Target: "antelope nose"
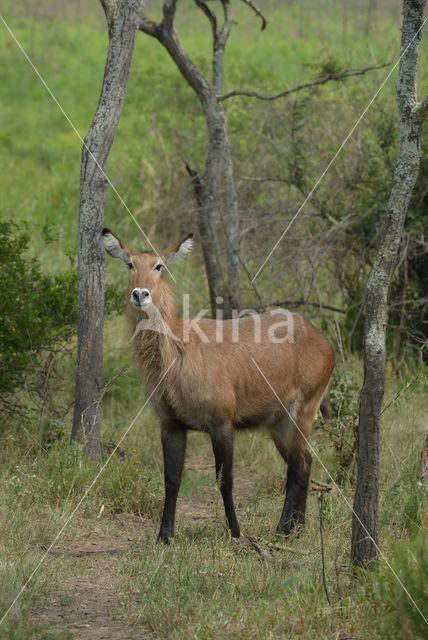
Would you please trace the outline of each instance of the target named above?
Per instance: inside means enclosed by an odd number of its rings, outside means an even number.
[[[138,306],[142,305],[150,300],[150,294],[148,290],[146,289],[136,288],[132,291],[131,295],[131,299],[132,303]]]

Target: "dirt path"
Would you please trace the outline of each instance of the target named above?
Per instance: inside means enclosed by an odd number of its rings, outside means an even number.
[[[144,628],[128,624],[123,618],[123,607],[126,598],[120,591],[118,576],[123,555],[145,536],[156,536],[158,523],[143,522],[135,516],[122,514],[114,518],[109,534],[90,531],[73,543],[53,549],[46,561],[57,564],[58,573],[64,576],[59,590],[49,594],[47,602],[33,613],[33,621],[37,627],[58,634],[68,632],[73,640],[153,640],[154,636]],[[215,509],[221,508],[221,499],[214,482],[187,496],[180,496],[177,513],[178,526],[189,525],[193,522],[212,519]],[[214,477],[213,460],[200,456],[191,456],[186,461],[186,469]],[[241,468],[237,474],[235,496],[238,505],[251,489],[251,481]]]
[[[128,624],[123,618],[123,607],[126,597],[120,592],[118,577],[123,556],[145,534],[154,535],[153,523],[142,523],[139,518],[131,516],[115,517],[113,525],[114,533],[105,536],[99,532],[86,534],[84,538],[71,545],[54,548],[46,561],[57,564],[59,574],[65,576],[58,591],[50,592],[47,603],[33,612],[33,622],[36,627],[57,634],[68,632],[72,640],[153,640],[154,636],[144,628]]]

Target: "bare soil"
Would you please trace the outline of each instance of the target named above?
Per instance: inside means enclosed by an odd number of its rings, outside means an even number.
[[[45,562],[58,563],[58,572],[67,577],[60,581],[60,589],[50,593],[46,604],[33,612],[33,621],[37,627],[52,633],[68,635],[75,640],[151,640],[155,637],[143,627],[128,623],[123,617],[125,597],[120,591],[118,576],[124,554],[145,535],[154,535],[153,523],[143,522],[138,517],[121,515],[114,518],[113,526],[114,534],[101,536],[99,532],[86,533],[82,539],[70,544],[52,549]]]
[[[119,582],[120,567],[124,554],[146,536],[154,537],[157,533],[158,523],[143,521],[135,515],[117,514],[111,523],[112,532],[107,535],[96,531],[86,531],[79,540],[53,548],[45,561],[58,564],[58,573],[64,575],[64,579],[60,580],[60,588],[50,593],[45,604],[33,611],[33,621],[37,627],[52,633],[69,635],[74,640],[153,640],[153,634],[143,627],[134,625],[123,619],[127,598],[121,593]],[[184,528],[197,521],[213,519],[222,507],[219,493],[215,485],[213,460],[200,456],[191,456],[186,461],[186,469],[211,475],[214,481],[209,486],[200,488],[193,495],[179,497],[177,513],[177,526]],[[242,468],[236,469],[235,498],[238,508],[252,488],[251,480]]]

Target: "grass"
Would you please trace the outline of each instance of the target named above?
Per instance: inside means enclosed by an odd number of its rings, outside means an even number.
[[[419,618],[381,559],[378,572],[353,581],[349,567],[350,509],[336,490],[325,497],[324,510],[327,585],[332,604],[328,605],[321,581],[319,518],[315,495],[310,496],[306,531],[272,551],[275,561],[266,566],[253,549],[232,544],[225,529],[221,501],[214,485],[211,447],[203,434],[190,434],[188,459],[192,463],[185,475],[180,496],[177,537],[168,548],[155,545],[155,532],[162,505],[162,470],[158,420],[148,406],[122,444],[126,457],[114,456],[72,518],[73,513],[102,466],[83,459],[79,447],[69,447],[70,413],[54,424],[52,415],[23,422],[17,418],[2,426],[0,460],[0,617],[17,595],[61,527],[69,520],[58,545],[71,546],[91,534],[97,538],[117,530],[116,515],[129,513],[142,520],[141,535],[131,552],[110,561],[124,597],[118,616],[142,622],[159,638],[338,638],[341,630],[363,639],[423,637]],[[0,185],[0,216],[31,222],[34,254],[40,255],[45,271],[54,272],[75,258],[81,144],[5,30],[0,27],[0,82],[6,98],[0,104]],[[158,44],[148,38],[138,37],[125,108],[109,162],[109,176],[149,235],[166,243],[192,221],[183,158],[200,167],[205,156],[205,131],[198,103]],[[261,33],[257,19],[241,7],[226,59],[226,86],[275,91],[310,77],[322,66],[334,62],[354,67],[397,58],[399,16],[395,8],[384,10],[373,34],[364,34],[366,16],[358,3],[350,4],[346,22],[335,1],[303,0],[288,7],[286,19],[276,2],[265,3],[270,22],[267,32]],[[422,378],[384,412],[382,430],[382,468],[380,489],[382,550],[421,607],[426,606],[426,552],[422,541],[427,530],[418,465],[425,420],[426,379]],[[81,134],[87,130],[98,98],[107,40],[99,10],[85,7],[84,21],[74,6],[62,13],[50,2],[43,3],[46,15],[30,21],[16,2],[5,2],[4,15]],[[263,547],[277,543],[273,535],[282,505],[283,465],[266,434],[251,432],[237,435],[236,449],[237,506],[244,536],[255,536]],[[105,326],[105,395],[103,399],[103,440],[117,443],[145,400],[142,384],[128,353],[129,347],[122,319],[112,317]],[[316,150],[310,169],[314,178],[346,134],[384,76],[378,75],[323,89],[307,113]],[[0,629],[0,639],[66,640],[66,634],[37,630],[32,622],[34,608],[44,606],[53,590],[61,593],[64,581],[84,569],[84,563],[46,558]],[[280,104],[268,112],[266,106],[237,99],[226,106],[239,176],[249,174],[258,155],[260,140],[255,133],[280,131],[287,140],[287,113]],[[185,46],[203,68],[208,70],[208,48],[205,23],[185,6],[179,24]],[[351,431],[362,363],[350,357],[339,372],[337,388],[343,383],[344,425]],[[389,174],[377,158],[369,124],[353,140],[340,168],[346,167],[351,154],[367,153],[367,185],[373,173]],[[111,192],[107,195],[106,222],[131,245],[136,229]],[[72,403],[74,350],[60,357],[60,376],[52,391],[65,407]],[[178,267],[179,290],[190,279],[202,301],[207,301],[206,284],[198,255]],[[312,446],[335,477],[338,459],[330,436],[320,425],[315,430]],[[260,282],[276,298],[277,267],[274,261]],[[110,262],[108,279],[120,289],[124,286],[122,266]],[[394,108],[393,81],[384,88],[381,106],[387,112]],[[319,268],[316,282],[331,297],[329,272]],[[290,210],[301,196],[275,188]],[[389,378],[386,403],[406,382]],[[328,483],[329,477],[316,460],[312,477]],[[254,199],[259,207],[270,207],[269,192],[263,191]],[[286,146],[273,169],[279,173],[287,164]],[[342,491],[351,503],[353,486],[348,481]],[[276,214],[281,225],[287,220],[283,208]],[[55,238],[45,244],[46,224]],[[47,440],[44,434],[54,425],[55,438]],[[334,179],[325,189],[336,193]],[[325,329],[333,334],[332,322],[327,322]]]
[[[215,487],[211,446],[203,434],[190,434],[188,456],[190,468],[186,471],[180,496],[176,539],[167,548],[154,543],[162,504],[162,470],[158,420],[148,407],[122,444],[127,457],[114,456],[69,523],[56,546],[65,547],[88,535],[105,535],[114,525],[116,513],[133,513],[151,523],[148,530],[143,523],[140,537],[127,555],[112,560],[126,604],[117,614],[152,629],[156,637],[187,638],[314,638],[334,638],[341,629],[362,639],[381,638],[386,624],[393,628],[396,607],[409,629],[404,638],[416,637],[417,619],[382,559],[379,573],[353,582],[349,564],[351,513],[342,496],[335,490],[324,499],[324,516],[327,584],[332,604],[328,605],[322,585],[318,509],[315,494],[310,495],[306,531],[273,549],[274,563],[266,565],[252,549],[232,543],[225,528],[221,500]],[[35,450],[35,443],[19,432],[9,434],[8,455],[2,458],[0,577],[0,599],[2,611],[21,587],[62,525],[66,522],[98,472],[101,464],[84,461],[78,447],[68,447],[66,437],[53,444],[48,454]],[[384,414],[381,486],[381,533],[382,549],[422,608],[426,603],[422,578],[424,570],[423,538],[426,527],[423,515],[423,492],[419,482],[419,456],[424,423],[424,393],[427,381],[421,380],[405,394],[400,405],[394,403]],[[243,536],[255,536],[262,548],[278,542],[273,533],[281,510],[284,467],[266,433],[255,431],[236,436],[236,495]],[[65,562],[62,573],[48,556],[8,621],[12,626],[0,627],[0,637],[8,638],[14,624],[21,629],[17,639],[32,637],[31,608],[41,605],[54,584],[60,592],[62,583],[75,569]],[[144,398],[137,375],[131,368],[106,394],[104,402],[105,439],[118,442]],[[319,427],[314,432],[313,447],[333,476],[337,463],[329,434]],[[330,481],[323,467],[315,460],[313,477],[324,482]],[[344,495],[351,504],[353,487],[345,484]],[[395,396],[397,386],[390,380],[387,397]],[[111,352],[107,374],[118,364]],[[111,328],[117,336],[118,319]],[[17,460],[29,446],[26,458]],[[123,346],[117,345],[116,359]]]

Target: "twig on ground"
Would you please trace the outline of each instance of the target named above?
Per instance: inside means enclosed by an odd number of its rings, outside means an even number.
[[[253,537],[249,537],[248,539],[252,546],[257,552],[261,558],[263,560],[268,564],[274,563],[274,559],[270,552],[265,549],[262,548]]]
[[[312,483],[311,489],[314,491],[323,492],[321,493],[329,492],[333,489],[332,485],[327,484],[316,480],[315,479],[311,479],[311,485]]]

